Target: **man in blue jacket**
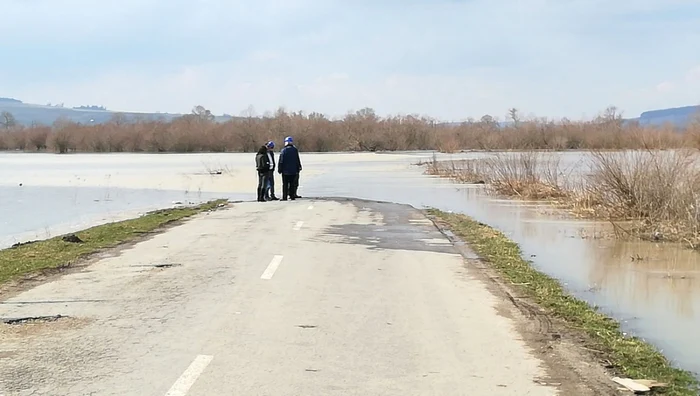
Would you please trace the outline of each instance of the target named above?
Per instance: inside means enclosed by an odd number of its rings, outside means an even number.
[[[303,168],[299,156],[298,149],[294,146],[292,136],[287,136],[284,141],[285,146],[280,152],[277,167],[278,167],[278,171],[282,176],[283,184],[282,201],[286,201],[288,197],[292,200],[302,197],[297,195],[297,191],[299,180],[299,174]]]

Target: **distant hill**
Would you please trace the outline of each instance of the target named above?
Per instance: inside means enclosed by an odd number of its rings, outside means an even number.
[[[140,119],[147,120],[158,120],[169,121],[184,114],[174,113],[155,113],[117,112],[108,110],[101,106],[83,106],[72,108],[66,108],[61,105],[44,105],[28,104],[16,99],[0,97],[0,112],[6,111],[12,113],[19,124],[28,125],[35,123],[46,125],[52,125],[59,117],[85,124],[96,124],[108,122],[116,113],[122,114],[128,121]],[[676,127],[681,128],[687,126],[696,116],[700,116],[700,106],[687,106],[685,107],[646,111],[636,118],[626,119],[626,122],[637,121],[642,125],[661,125],[669,123]],[[217,122],[223,122],[234,118],[228,114],[214,117]],[[446,123],[456,125],[459,123]],[[499,123],[503,125],[508,123]]]
[[[121,114],[129,121],[133,121],[138,119],[147,120],[156,120],[169,121],[184,114],[174,113],[150,113],[128,112],[117,112],[108,110],[100,106],[83,106],[72,108],[67,108],[60,105],[44,105],[28,104],[16,99],[8,98],[0,98],[0,112],[6,111],[12,113],[17,123],[23,125],[30,125],[34,123],[45,125],[51,125],[58,119],[63,118],[84,124],[96,124],[108,122],[115,114]],[[216,116],[215,120],[221,122],[229,120],[233,117],[226,115]]]
[[[700,106],[688,106],[684,107],[647,111],[642,113],[638,119],[640,125],[652,125],[656,126],[668,123],[678,127],[682,127],[687,125],[695,119],[700,116]]]

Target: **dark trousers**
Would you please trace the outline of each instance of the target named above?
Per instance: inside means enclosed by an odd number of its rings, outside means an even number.
[[[268,178],[268,173],[266,172],[258,172],[257,200],[260,201],[264,201],[265,199],[265,193],[267,188]]]
[[[283,182],[283,186],[282,199],[286,199],[288,198],[294,199],[298,196],[297,193],[298,184],[299,176],[298,174],[294,175],[286,175],[282,175]]]
[[[270,198],[275,197],[275,186],[274,175],[274,171],[269,171],[267,175],[268,179],[267,180],[266,197]]]

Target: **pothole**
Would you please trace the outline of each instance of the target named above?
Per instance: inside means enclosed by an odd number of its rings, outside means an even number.
[[[138,265],[133,265],[130,267],[136,267],[155,268],[169,268],[182,266],[182,264],[178,263],[162,263],[158,264]]]
[[[60,315],[56,315],[52,316],[34,316],[28,317],[8,318],[4,318],[0,319],[1,322],[8,325],[19,325],[26,324],[39,323],[54,322],[64,318],[68,318],[68,316]]]
[[[153,266],[156,268],[169,268],[181,266],[183,264],[169,263],[165,263],[161,264],[157,264]]]

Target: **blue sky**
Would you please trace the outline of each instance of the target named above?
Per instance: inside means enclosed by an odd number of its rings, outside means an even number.
[[[541,117],[591,118],[608,105],[616,105],[631,117],[649,109],[700,104],[700,0],[222,0],[4,0],[0,39],[0,94],[33,103],[63,102],[68,106],[99,104],[115,110],[186,112],[199,103],[217,113],[239,114],[251,104],[259,114],[283,106],[290,110],[319,111],[335,117],[367,106],[381,114],[424,114],[451,121],[490,114],[502,119],[511,106]]]

